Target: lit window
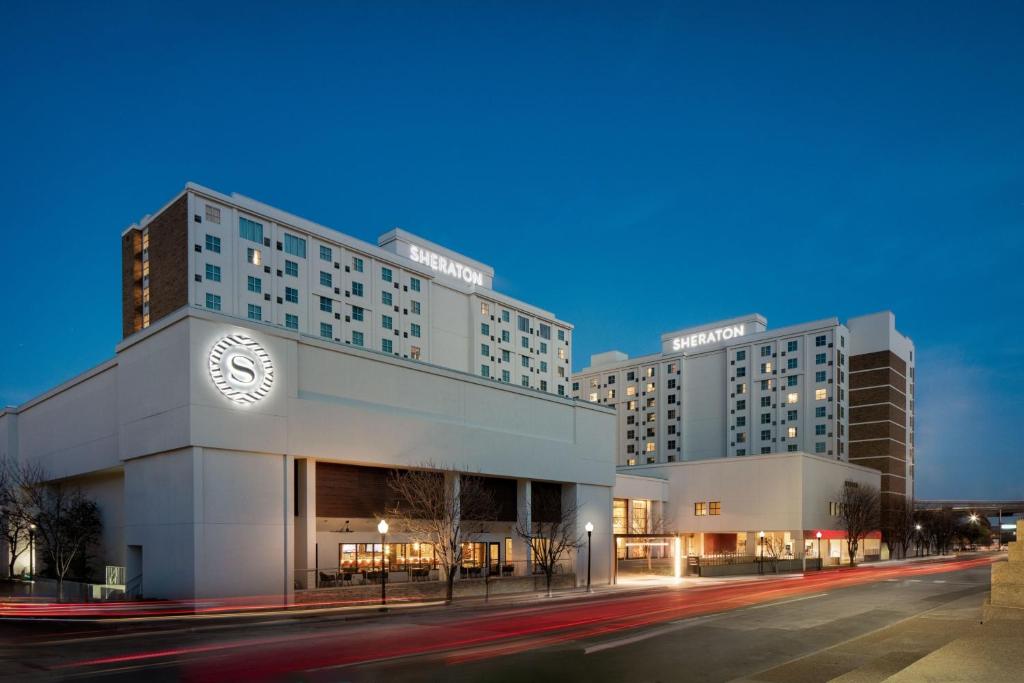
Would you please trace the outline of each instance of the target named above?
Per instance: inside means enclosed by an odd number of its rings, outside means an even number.
[[[710,501],[709,504],[709,512],[712,516],[721,514],[721,505],[720,501]]]
[[[591,392],[589,395],[589,401],[592,402],[597,402],[598,400],[598,393],[596,392]]]
[[[792,392],[787,395],[787,403],[794,404],[798,403],[799,399],[799,394],[796,392]]]
[[[564,348],[559,348],[558,351],[558,355],[559,359],[564,360],[566,357],[566,353]]]
[[[796,426],[789,426],[787,430],[787,434],[788,438],[795,438],[797,435],[797,431],[798,431]]]
[[[261,265],[261,254],[259,250],[251,248],[247,248],[247,261],[254,265]]]
[[[694,512],[695,516],[707,516],[707,510],[706,503],[702,502],[698,502],[694,504]]]
[[[635,396],[637,390],[635,386],[630,386],[626,388],[626,395],[629,396]]]
[[[410,349],[410,358],[414,360],[419,360],[421,356],[421,348],[417,346],[412,346]]]
[[[815,400],[826,400],[827,396],[827,390],[823,388],[821,389],[815,389]]]
[[[645,451],[649,453],[655,451],[656,449],[656,444],[653,442],[646,442]]]
[[[765,374],[770,374],[772,371],[772,362],[766,362],[761,364],[761,372]]]
[[[607,397],[609,400],[614,399],[616,395],[615,390],[616,389],[608,389],[607,392]]]
[[[740,394],[747,394],[747,387],[746,383],[737,383],[735,393]]]
[[[649,382],[646,386],[646,390],[648,393],[653,392],[656,390],[655,384],[653,382]]]

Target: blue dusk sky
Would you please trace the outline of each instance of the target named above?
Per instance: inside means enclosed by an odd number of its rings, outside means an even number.
[[[575,325],[574,368],[585,367],[591,353],[616,348],[633,355],[656,351],[661,332],[756,311],[776,326],[891,309],[918,349],[918,497],[1024,497],[1024,466],[1019,429],[1024,422],[1020,266],[1024,252],[1024,4],[1016,3],[563,3],[124,3],[7,2],[0,22],[3,267],[0,404],[17,404],[111,356],[120,335],[119,232],[161,206],[191,180],[228,193],[239,192],[369,241],[397,225],[494,266],[497,290],[547,309]]]

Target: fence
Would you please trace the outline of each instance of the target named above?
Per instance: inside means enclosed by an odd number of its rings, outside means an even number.
[[[717,554],[704,556],[688,556],[687,561],[687,569],[688,573],[703,577],[792,572],[807,570],[815,571],[821,569],[822,563],[820,558],[797,559],[792,557],[780,558],[765,557],[742,554]]]
[[[295,570],[295,589],[343,588],[373,585],[380,585],[382,580],[390,585],[395,584],[445,581],[443,570],[436,565],[404,566],[401,570],[392,570],[388,567],[373,569],[362,569],[342,567],[321,567]],[[487,579],[491,582],[509,578],[542,577],[546,574],[541,566],[533,562],[518,560],[509,562],[478,566],[461,566],[456,573],[456,580]],[[554,575],[571,574],[573,570],[569,560],[560,560],[554,564]]]

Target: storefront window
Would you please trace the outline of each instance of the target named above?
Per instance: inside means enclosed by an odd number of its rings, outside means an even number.
[[[628,533],[627,518],[627,501],[623,499],[615,499],[613,502],[613,534],[623,534]]]
[[[388,571],[406,571],[411,567],[417,568],[424,567],[436,568],[437,564],[433,545],[428,543],[409,543],[387,544],[382,548],[381,544],[359,543],[341,543],[339,547],[339,568],[357,571],[366,571],[381,570],[382,563]]]

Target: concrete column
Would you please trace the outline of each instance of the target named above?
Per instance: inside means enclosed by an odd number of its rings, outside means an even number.
[[[527,479],[519,479],[517,483],[517,525],[526,528],[530,528],[532,521],[532,493],[531,481]],[[532,573],[530,544],[524,539],[515,534],[513,541],[513,560],[519,562],[526,562],[524,569],[522,564],[517,567],[517,571],[523,571],[527,574]]]
[[[317,556],[316,523],[316,461],[312,459],[298,459],[297,464],[297,487],[298,491],[297,514],[294,519],[295,531],[295,576],[297,585],[302,588],[315,587],[315,572],[299,571],[321,567]],[[333,567],[336,562],[331,562],[329,566]]]
[[[583,543],[573,558],[577,585],[582,586],[586,585],[588,556],[587,539],[585,528],[588,521],[594,525],[590,551],[592,585],[610,584],[614,571],[614,557],[611,508],[612,504],[611,488],[607,487],[582,484],[564,484],[562,488],[562,498],[563,510],[573,505],[576,509],[576,534]]]

